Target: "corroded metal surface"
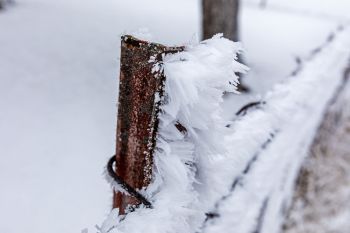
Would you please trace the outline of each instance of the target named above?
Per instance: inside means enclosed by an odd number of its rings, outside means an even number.
[[[128,184],[135,189],[141,189],[149,184],[152,178],[153,154],[155,145],[158,123],[157,117],[159,112],[160,98],[163,94],[163,90],[165,77],[161,71],[151,72],[154,64],[161,62],[162,54],[182,51],[183,47],[166,47],[162,45],[139,40],[130,36],[123,36],[121,42],[121,57],[119,98],[117,128],[117,143],[116,148],[117,174]],[[114,195],[113,208],[119,208],[120,214],[124,214],[128,205],[135,205],[139,204],[136,199],[125,194],[119,192]]]

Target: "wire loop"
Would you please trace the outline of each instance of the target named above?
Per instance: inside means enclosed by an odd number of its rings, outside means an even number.
[[[107,164],[107,171],[110,177],[112,177],[114,181],[120,185],[130,196],[134,197],[148,208],[152,208],[152,206],[151,202],[147,200],[147,198],[143,196],[143,195],[128,184],[119,176],[115,172],[113,164],[116,163],[116,158],[114,154],[109,160]]]

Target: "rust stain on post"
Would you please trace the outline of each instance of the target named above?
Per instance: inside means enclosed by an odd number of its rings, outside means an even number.
[[[159,97],[163,96],[165,76],[160,70],[152,74],[153,65],[157,62],[161,62],[162,58],[162,54],[182,51],[184,47],[167,47],[162,45],[140,40],[128,35],[121,37],[121,50],[119,96],[118,110],[116,156],[117,165],[116,172],[125,182],[135,189],[141,189],[149,185],[152,178],[153,154],[155,147],[156,137],[158,126],[158,116],[160,101]],[[124,214],[128,205],[135,205],[139,204],[138,199],[119,192],[114,194],[113,207],[119,209],[119,214]],[[152,57],[155,62],[149,62]]]

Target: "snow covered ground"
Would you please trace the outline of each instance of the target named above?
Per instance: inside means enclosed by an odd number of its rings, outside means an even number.
[[[106,160],[114,153],[115,127],[119,47],[119,37],[121,33],[147,26],[152,33],[155,41],[168,44],[180,44],[195,39],[199,31],[200,15],[198,0],[154,0],[150,1],[94,0],[17,0],[15,4],[0,12],[0,185],[0,231],[8,233],[23,232],[34,233],[79,232],[85,228],[94,229],[94,224],[100,224],[109,212],[111,192],[102,174]],[[252,68],[246,80],[253,90],[252,96],[229,96],[224,105],[226,118],[230,118],[242,102],[254,99],[256,94],[265,94],[273,84],[286,78],[296,68],[295,57],[305,58],[313,48],[324,42],[329,33],[334,30],[340,21],[344,21],[350,8],[350,2],[343,0],[333,1],[329,0],[320,5],[314,0],[292,2],[275,0],[264,10],[258,9],[253,0],[243,5],[241,16],[241,38],[246,50],[246,62]]]

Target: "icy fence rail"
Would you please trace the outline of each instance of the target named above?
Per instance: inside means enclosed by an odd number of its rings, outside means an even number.
[[[114,209],[101,228],[101,232],[124,232],[131,233],[138,232],[166,233],[217,232],[226,231],[243,233],[264,232],[268,233],[279,232],[285,212],[289,205],[295,177],[311,143],[328,103],[341,84],[344,70],[347,65],[350,45],[350,33],[348,28],[340,31],[313,58],[308,61],[298,73],[277,86],[263,98],[264,105],[231,122],[222,120],[220,104],[223,100],[223,91],[235,92],[238,78],[234,73],[247,71],[247,67],[237,62],[237,55],[241,50],[240,45],[225,39],[218,35],[197,45],[189,46],[183,52],[165,55],[162,64],[157,64],[154,68],[163,70],[166,78],[162,109],[155,155],[152,182],[142,193],[152,202],[153,208],[140,207],[124,216],[118,216],[118,210]],[[179,121],[186,131],[180,132],[175,126]]]

